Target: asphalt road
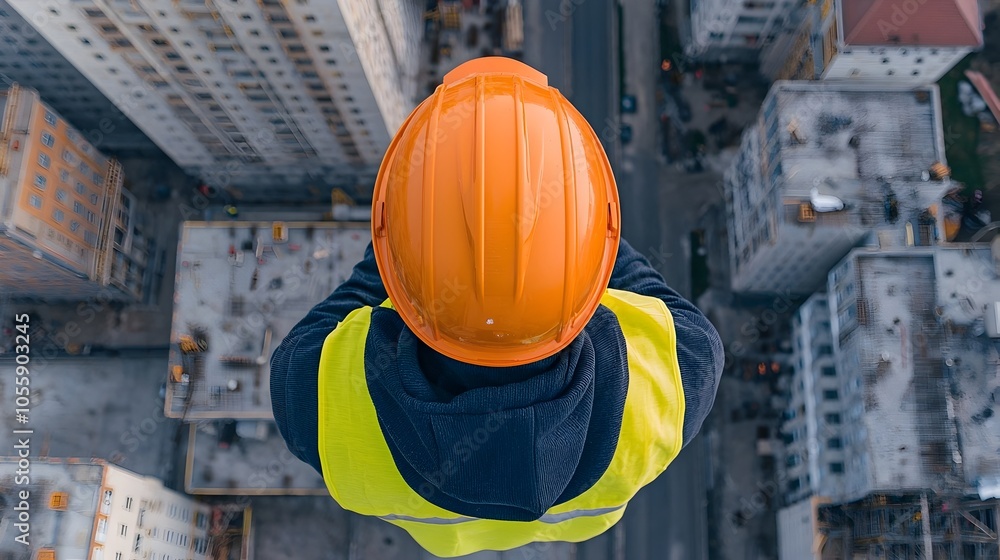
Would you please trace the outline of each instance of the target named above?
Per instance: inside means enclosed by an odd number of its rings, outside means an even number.
[[[622,149],[618,140],[618,45],[617,11],[613,0],[546,0],[525,3],[525,60],[549,75],[550,84],[561,89],[594,127],[609,153],[619,185],[624,237],[663,273],[668,283],[683,294],[690,295],[690,281],[687,236],[696,223],[705,199],[714,190],[715,177],[686,175],[666,165],[659,159],[658,120],[655,97],[659,60],[658,28],[654,2],[626,2],[622,16],[626,92],[637,96],[639,111],[622,119],[633,127],[633,141]],[[630,503],[623,520],[614,530],[577,546],[577,560],[707,559],[707,447],[703,438],[696,438],[657,480],[639,492]]]
[[[524,3],[525,42],[524,47],[525,61],[548,75],[549,84],[559,89],[585,117],[599,135],[613,165],[619,163],[620,149],[617,141],[618,131],[616,125],[618,97],[618,75],[616,9],[614,0],[538,0]]]

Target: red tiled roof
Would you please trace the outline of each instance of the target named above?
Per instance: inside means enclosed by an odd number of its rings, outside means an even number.
[[[983,43],[982,24],[977,0],[840,0],[844,43],[850,45],[970,46],[977,47]]]

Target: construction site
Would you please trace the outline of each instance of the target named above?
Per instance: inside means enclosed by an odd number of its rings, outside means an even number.
[[[371,239],[368,223],[302,222],[233,222],[187,222],[181,226],[165,401],[165,415],[189,422],[185,482],[186,491],[196,494],[314,494],[327,492],[319,473],[290,454],[273,420],[270,398],[270,356],[292,328],[314,306],[348,278]]]
[[[1000,557],[1000,419],[995,414],[1000,398],[1000,336],[997,302],[1000,298],[1000,240],[992,246],[953,245],[893,251],[857,249],[830,272],[828,287],[837,381],[821,391],[825,414],[807,413],[812,426],[808,431],[810,454],[821,457],[804,480],[813,496],[779,512],[782,558],[883,558],[890,559],[959,558],[976,560]],[[808,527],[810,545],[805,548],[803,531]],[[808,556],[796,556],[795,549],[807,552]]]

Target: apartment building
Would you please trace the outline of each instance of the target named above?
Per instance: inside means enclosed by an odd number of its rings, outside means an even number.
[[[134,473],[101,460],[53,459],[32,458],[28,483],[15,485],[16,458],[0,458],[0,498],[12,507],[22,501],[20,491],[28,491],[27,507],[30,517],[30,555],[40,560],[84,559],[92,560],[222,560],[250,558],[250,509],[238,509],[238,515],[221,515],[223,511],[163,487],[162,481]],[[26,552],[23,545],[5,538],[0,545],[0,556],[20,557]],[[16,521],[9,507],[3,510],[4,526]]]
[[[841,82],[776,82],[765,99],[756,122],[743,133],[740,151],[724,179],[733,289],[738,292],[811,294],[822,288],[828,271],[856,245],[867,243],[888,245],[933,244],[942,238],[941,218],[934,210],[951,184],[946,175],[932,171],[945,157],[939,98],[936,86],[912,87]]]
[[[805,4],[794,17],[797,26],[787,28],[762,54],[762,73],[776,79],[877,80],[882,82],[917,85],[934,83],[969,53],[983,47],[982,17],[977,0],[913,0],[905,1],[875,0],[824,0]]]
[[[69,116],[73,126],[92,144],[99,150],[122,156],[163,157],[162,152],[101,92],[51,45],[15,10],[4,0],[0,0],[0,89],[4,89],[15,83],[30,84],[58,114]]]
[[[129,203],[138,211],[134,199],[122,187],[124,179],[120,164],[97,151],[74,127],[42,101],[36,91],[16,85],[0,93],[0,251],[6,264],[0,272],[0,285],[14,298],[80,299],[104,293],[112,299],[135,300],[144,296],[145,265],[123,264],[125,259],[143,261],[145,248],[140,243],[124,245],[115,241],[124,233],[115,220],[124,204]],[[140,234],[141,225],[134,221],[128,228],[130,239]],[[121,266],[132,271],[119,275]]]
[[[331,185],[368,190],[392,134],[415,105],[417,62],[421,23],[417,0],[374,0],[323,2],[317,0],[241,2],[222,0],[142,1],[86,1],[60,5],[23,0],[7,2],[179,166],[219,188],[236,188],[270,197],[288,199],[316,197]]]
[[[691,39],[685,47],[686,54],[702,60],[745,59],[755,57],[760,48],[772,41],[780,29],[786,25],[788,20],[802,2],[798,0],[691,0],[690,13]]]

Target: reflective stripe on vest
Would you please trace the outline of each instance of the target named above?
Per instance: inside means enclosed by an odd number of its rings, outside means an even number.
[[[506,550],[535,541],[584,541],[605,531],[623,516],[626,504],[638,490],[656,478],[676,456],[682,447],[684,400],[676,354],[676,340],[672,317],[661,300],[609,288],[601,302],[616,314],[626,342],[629,373],[629,383],[618,443],[607,471],[592,487],[575,498],[551,508],[542,518],[529,522],[502,521],[462,516],[434,505],[409,486],[398,471],[379,424],[364,372],[365,347],[372,309],[366,306],[350,313],[326,339],[320,361],[318,385],[318,446],[325,481],[332,496],[345,509],[379,518],[404,528],[420,545],[433,554],[444,557],[463,555],[482,550]],[[392,308],[387,300],[381,306]]]
[[[579,510],[557,514],[544,514],[538,521],[544,523],[559,523],[573,518],[604,515],[626,507],[622,505],[620,506],[596,509],[592,510]],[[392,514],[393,515],[381,516],[379,518],[386,521],[412,521],[442,525],[455,524],[479,520],[479,518],[467,517],[461,517],[445,519],[439,518],[417,518],[409,516]]]

